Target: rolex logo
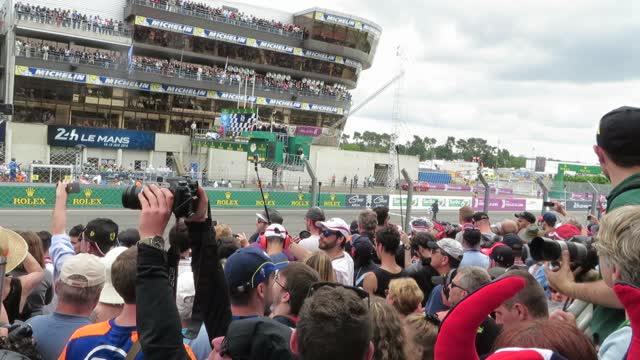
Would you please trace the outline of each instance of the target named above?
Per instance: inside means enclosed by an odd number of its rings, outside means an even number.
[[[226,199],[230,199],[232,195],[232,193],[230,192],[225,192],[225,197]]]
[[[304,199],[304,195],[303,193],[299,193],[297,196],[298,200],[301,201]]]
[[[335,201],[336,195],[332,193],[331,195],[330,193],[330,198],[332,202]]]
[[[26,189],[26,193],[27,197],[33,197],[35,195],[36,191],[36,189],[31,187],[30,187]]]
[[[268,200],[270,195],[268,194],[270,193],[265,193],[264,195],[264,199],[267,200]]]
[[[92,190],[90,189],[86,189],[84,192],[84,196],[88,198],[91,197],[92,193]]]

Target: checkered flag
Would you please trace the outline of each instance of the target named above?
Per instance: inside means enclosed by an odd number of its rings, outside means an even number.
[[[225,134],[239,135],[245,131],[251,131],[254,127],[258,119],[258,115],[254,113],[249,114],[229,114],[230,118],[229,125],[225,130]]]

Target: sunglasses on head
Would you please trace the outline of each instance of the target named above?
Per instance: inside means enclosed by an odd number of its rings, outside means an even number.
[[[342,288],[350,290],[356,293],[357,296],[361,299],[366,299],[368,307],[370,308],[370,297],[368,292],[360,288],[352,286],[349,286],[337,283],[327,282],[317,282],[312,285],[309,289],[307,296],[307,298],[311,297],[315,291],[325,286],[333,288]]]

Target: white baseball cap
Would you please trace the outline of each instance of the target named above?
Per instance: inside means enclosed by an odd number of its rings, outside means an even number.
[[[265,231],[264,236],[267,238],[274,237],[278,237],[282,239],[286,239],[287,235],[287,232],[283,225],[277,224],[270,224]]]
[[[99,302],[108,304],[112,304],[119,305],[124,304],[124,300],[122,298],[117,292],[113,286],[111,276],[111,269],[113,264],[118,256],[128,249],[127,247],[115,247],[108,252],[102,259],[103,263],[105,267],[105,278],[106,280],[104,286],[100,295]]]
[[[339,218],[330,218],[329,220],[322,222],[316,222],[316,226],[319,228],[325,228],[332,231],[340,232],[346,238],[350,236],[350,227],[343,219]]]

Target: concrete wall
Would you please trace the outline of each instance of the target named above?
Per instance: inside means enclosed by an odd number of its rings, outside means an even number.
[[[19,163],[27,164],[32,162],[33,160],[40,161],[44,163],[48,163],[47,126],[35,124],[17,123],[12,122],[7,125],[11,130],[12,143],[11,146],[11,157],[15,157]]]
[[[346,151],[340,150],[334,147],[316,146],[312,146],[310,156],[312,165],[315,169],[317,178],[324,183],[330,183],[332,175],[336,175],[336,181],[340,182],[345,175],[350,180],[354,175],[358,175],[359,181],[371,175],[375,175],[375,164],[389,164],[391,160],[389,154],[377,153],[371,153],[352,151]],[[417,179],[419,163],[419,157],[402,155],[400,157],[400,168],[405,168],[413,179]],[[395,165],[397,160],[393,159]]]

